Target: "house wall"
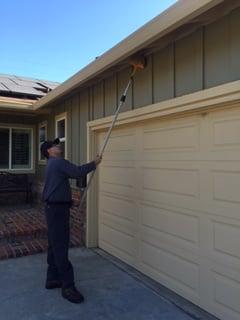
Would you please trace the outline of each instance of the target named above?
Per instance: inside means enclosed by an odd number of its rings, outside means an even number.
[[[23,115],[13,115],[2,113],[0,111],[0,123],[19,124],[34,124],[36,121],[36,117]]]
[[[133,83],[129,90],[126,102],[121,112],[134,109],[215,86],[240,79],[240,43],[239,39],[240,29],[240,7],[222,18],[206,26],[201,27],[185,37],[171,43],[164,48],[147,56],[147,65],[145,69],[136,73]],[[78,90],[62,99],[57,103],[50,105],[51,112],[49,116],[38,117],[37,122],[48,120],[48,127],[49,139],[54,137],[55,116],[63,112],[67,112],[68,132],[68,159],[78,164],[86,162],[86,122],[95,119],[114,114],[118,102],[128,81],[131,70],[130,67],[117,72],[87,88]],[[37,170],[37,176],[42,180],[44,165],[38,165]]]

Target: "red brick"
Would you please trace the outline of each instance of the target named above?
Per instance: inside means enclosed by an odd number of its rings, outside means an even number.
[[[5,217],[6,222],[12,221],[14,223],[4,225],[0,223],[0,259],[3,259],[21,256],[23,255],[34,254],[38,252],[47,251],[47,229],[45,216],[43,212],[44,210],[43,205],[31,208],[15,207],[0,207],[0,215]],[[75,201],[76,206],[72,208],[70,213],[71,239],[70,247],[83,245],[85,237],[85,221],[86,219],[85,212],[79,212],[78,207],[78,203]],[[9,243],[13,240],[18,240],[23,243],[20,247],[12,246]],[[78,196],[73,198],[76,199],[80,197]]]

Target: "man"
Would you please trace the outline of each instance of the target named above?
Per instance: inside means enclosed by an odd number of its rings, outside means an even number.
[[[101,157],[97,156],[97,158],[93,161],[81,166],[77,166],[66,160],[62,156],[62,150],[59,139],[55,139],[54,141],[45,141],[41,146],[41,152],[44,157],[47,158],[47,164],[45,174],[45,183],[43,191],[43,199],[46,203],[45,211],[48,230],[48,247],[47,260],[48,266],[47,270],[46,289],[62,288],[62,296],[66,299],[74,303],[79,303],[83,302],[84,298],[80,292],[76,288],[74,282],[74,274],[72,265],[68,258],[69,238],[69,224],[71,201],[72,203],[71,189],[68,178],[79,178],[86,175],[90,172],[95,170],[97,165],[101,162]]]

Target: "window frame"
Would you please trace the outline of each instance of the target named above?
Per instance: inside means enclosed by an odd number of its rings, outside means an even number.
[[[38,163],[41,164],[46,164],[46,159],[41,159],[41,153],[40,146],[41,148],[40,141],[40,129],[44,127],[46,128],[45,131],[46,129],[45,136],[45,140],[49,139],[48,138],[48,125],[47,121],[42,121],[44,122],[40,122],[38,126]]]
[[[62,121],[60,120],[65,120],[65,127],[64,138],[59,138],[60,140],[60,142],[65,142],[65,151],[64,158],[67,159],[68,152],[66,151],[68,150],[67,145],[67,113],[65,112],[60,114],[56,116],[55,117],[55,138],[58,138],[58,122]]]
[[[8,168],[0,168],[0,171],[5,172],[21,172],[34,173],[35,169],[34,160],[35,162],[34,149],[34,128],[33,126],[17,124],[8,124],[0,123],[0,128],[7,129],[9,129],[9,164]],[[12,168],[12,130],[15,129],[26,129],[30,131],[30,144],[31,148],[30,157],[30,168]]]

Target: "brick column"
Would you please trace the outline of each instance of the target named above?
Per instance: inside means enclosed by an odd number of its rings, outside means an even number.
[[[80,190],[72,189],[73,207],[72,205],[71,212],[71,229],[75,235],[79,233],[79,238],[75,240],[81,241],[80,242],[80,246],[84,246],[86,242],[86,201],[84,204],[80,212],[79,207],[81,194],[80,196]]]

